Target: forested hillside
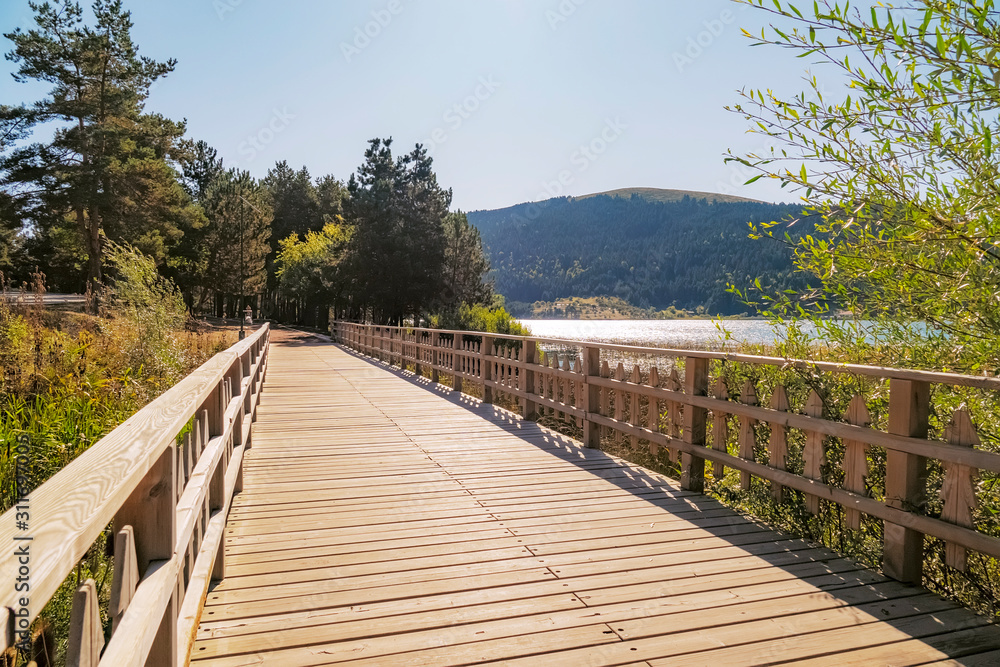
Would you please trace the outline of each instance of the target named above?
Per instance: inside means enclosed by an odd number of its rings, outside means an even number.
[[[801,207],[744,201],[711,203],[686,196],[677,202],[657,202],[637,195],[627,198],[602,195],[585,198],[558,198],[535,204],[529,203],[492,211],[474,211],[467,217],[479,229],[490,254],[497,290],[516,308],[516,302],[550,301],[567,297],[616,296],[642,308],[664,309],[670,306],[692,310],[701,305],[710,314],[739,314],[749,309],[726,291],[729,283],[744,287],[760,277],[762,283],[782,288],[802,288],[806,277],[794,274],[788,246],[771,239],[750,239],[748,222],[765,222],[800,216]],[[787,229],[794,239],[813,231],[813,222],[806,217]]]

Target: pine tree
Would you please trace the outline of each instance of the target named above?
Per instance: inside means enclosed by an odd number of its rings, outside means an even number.
[[[324,225],[316,190],[307,168],[303,166],[298,172],[291,169],[286,161],[280,161],[270,170],[262,182],[270,196],[274,213],[272,247],[276,251],[280,241],[293,234],[304,234],[309,231],[319,231]]]
[[[484,251],[479,231],[469,223],[465,213],[459,211],[447,215],[444,220],[445,250],[443,270],[444,282],[439,308],[446,311],[454,310],[463,305],[490,305],[493,299],[493,283],[487,280],[487,275],[490,271],[490,263]]]
[[[197,201],[201,201],[210,185],[224,170],[224,160],[217,155],[217,150],[203,140],[199,140],[189,145],[189,149],[185,158],[182,162],[183,176],[183,182],[185,189],[191,197]]]
[[[180,158],[184,125],[142,110],[152,83],[173,70],[176,61],[159,62],[140,55],[131,37],[132,21],[119,0],[96,0],[93,5],[94,26],[85,25],[81,5],[68,0],[51,3],[30,3],[37,27],[27,31],[19,29],[5,35],[15,46],[6,56],[19,67],[13,77],[19,82],[38,80],[53,86],[48,97],[14,112],[27,126],[52,121],[60,123],[50,141],[13,150],[0,164],[11,183],[21,187],[19,195],[33,201],[28,207],[47,213],[33,221],[38,227],[72,225],[86,261],[88,281],[98,286],[102,276],[102,247],[105,239],[128,241],[162,261],[165,249],[180,239],[181,228],[196,212],[177,181],[177,173],[170,164]]]
[[[246,172],[230,169],[220,174],[207,190],[203,205],[209,222],[204,238],[204,271],[201,282],[202,289],[201,306],[211,292],[221,297],[233,297],[242,293],[246,297],[263,293],[267,279],[267,258],[270,248],[272,210],[266,190]],[[233,305],[230,315],[242,310],[245,303],[235,303],[230,300]]]
[[[376,321],[400,322],[407,316],[417,318],[437,301],[443,287],[442,271],[445,252],[443,221],[451,201],[451,191],[440,188],[432,168],[432,160],[419,144],[409,154],[394,161],[391,150],[392,139],[372,139],[365,155],[365,162],[348,181],[349,198],[345,205],[345,219],[355,227],[349,258],[353,279],[352,292],[357,311],[368,311]]]

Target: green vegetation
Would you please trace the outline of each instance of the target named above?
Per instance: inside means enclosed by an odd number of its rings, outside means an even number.
[[[762,223],[799,214],[802,207],[745,202],[713,203],[688,197],[674,202],[656,202],[634,193],[629,199],[604,195],[580,199],[561,198],[535,204],[522,204],[501,210],[470,212],[469,219],[479,230],[490,255],[496,290],[510,302],[558,301],[573,297],[590,298],[600,294],[621,299],[642,310],[695,310],[700,306],[710,315],[756,314],[754,310],[728,291],[728,285],[750,286],[758,277],[776,290],[805,288],[806,278],[796,273],[787,248],[777,241],[765,245],[748,238],[747,221]],[[804,220],[788,230],[794,240],[813,232],[811,220]]]
[[[825,77],[810,77],[808,91],[785,100],[767,91],[747,91],[734,110],[747,118],[751,128],[776,146],[771,154],[730,157],[758,173],[752,180],[765,177],[802,192],[809,207],[818,213],[817,234],[782,239],[793,249],[796,267],[814,282],[815,288],[783,294],[765,286],[742,294],[777,317],[810,318],[820,323],[822,335],[860,359],[877,359],[877,351],[862,339],[855,321],[842,325],[821,319],[835,303],[860,319],[878,322],[881,342],[893,351],[894,361],[977,373],[1000,367],[1000,245],[1000,194],[995,139],[1000,131],[1000,80],[996,76],[1000,46],[1000,21],[992,0],[949,2],[915,0],[893,10],[877,8],[868,13],[821,1],[813,11],[757,0],[749,3],[781,21],[784,28],[753,35],[754,42],[779,46],[818,61],[848,86],[839,97],[824,90]],[[781,237],[774,224],[761,224],[755,230],[758,236]]]
[[[30,217],[37,233],[25,239],[21,252],[37,259],[51,259],[39,265],[74,269],[97,290],[103,277],[103,250],[106,239],[130,242],[161,262],[187,229],[199,225],[204,218],[182,189],[172,165],[184,156],[184,125],[143,110],[152,84],[172,71],[176,61],[159,62],[140,56],[131,36],[131,20],[120,1],[98,1],[93,4],[93,25],[86,25],[80,6],[67,0],[54,3],[30,4],[35,13],[36,28],[26,31],[19,29],[5,35],[14,45],[7,57],[18,67],[14,77],[17,82],[41,81],[51,85],[50,95],[31,105],[0,108],[0,151],[11,149],[14,139],[26,138],[32,129],[62,122],[49,139],[7,151],[0,160],[0,168],[16,189],[8,192],[3,214]]]
[[[821,1],[810,8],[743,0],[774,18],[781,26],[750,36],[756,43],[783,47],[823,64],[807,79],[811,90],[786,100],[766,91],[745,91],[742,104],[732,108],[777,147],[770,154],[729,157],[765,176],[801,192],[808,207],[818,215],[817,234],[794,238],[778,232],[779,223],[755,225],[754,236],[782,240],[793,250],[796,268],[814,283],[813,287],[783,293],[759,284],[737,294],[778,321],[791,318],[786,339],[777,353],[883,365],[950,370],[977,375],[1000,368],[1000,193],[993,137],[1000,131],[1000,80],[996,76],[1000,39],[1000,18],[992,0],[914,0],[892,9],[879,6],[865,12]],[[773,506],[762,488],[743,494],[724,484],[716,492],[752,512],[877,565],[881,556],[879,522],[866,520],[856,534],[844,529],[839,509],[830,507],[817,518],[802,512],[800,504]],[[1000,614],[1000,563],[994,558],[974,555],[965,574],[943,564],[943,543],[929,538],[924,541],[925,585],[992,615]],[[931,436],[941,438],[955,408],[969,409],[985,450],[1000,452],[1000,402],[994,392],[936,387],[931,397]],[[852,392],[862,392],[875,407],[873,423],[885,427],[887,388],[857,379],[816,377],[770,369],[757,378],[765,387],[781,382],[800,388],[815,386],[824,399],[825,411],[839,418]],[[1000,475],[983,470],[978,479],[975,525],[981,532],[1000,537]],[[928,463],[923,512],[940,517],[942,470],[934,461]],[[874,498],[883,494],[884,454],[869,454],[872,475],[866,481]],[[800,335],[802,322],[812,323],[828,345],[821,353]],[[848,85],[839,95],[828,93],[821,72],[829,72]],[[835,305],[853,314],[846,322],[825,318]],[[737,388],[747,370],[737,365],[726,369]],[[827,462],[837,463],[836,442]],[[823,475],[837,475],[838,466],[830,466]]]
[[[31,4],[36,26],[6,34],[14,48],[6,55],[16,65],[15,81],[49,85],[48,94],[33,104],[0,107],[0,270],[16,285],[29,281],[33,267],[46,266],[49,290],[88,293],[92,315],[113,294],[105,294],[105,271],[115,263],[115,247],[134,248],[155,261],[155,271],[174,282],[189,313],[211,312],[220,317],[239,317],[249,305],[258,316],[325,328],[332,308],[339,316],[382,322],[420,321],[435,314],[456,318],[462,306],[491,305],[494,296],[480,237],[461,211],[450,211],[451,192],[438,184],[428,152],[420,145],[394,159],[390,139],[372,139],[363,164],[347,183],[328,174],[314,180],[305,166],[296,170],[280,159],[260,181],[245,172],[227,168],[208,143],[185,138],[185,125],[143,110],[154,83],[174,70],[174,60],[160,63],[141,55],[131,36],[132,19],[119,0],[95,0],[89,15],[73,0]]]
[[[456,310],[450,311],[441,316],[436,316],[431,319],[431,327],[438,328],[485,332],[509,335],[530,335],[529,329],[520,323],[502,306],[468,305],[464,304]]]
[[[31,452],[27,487],[35,489],[114,428],[215,353],[235,343],[235,333],[184,330],[184,307],[176,290],[156,273],[154,261],[129,247],[109,245],[110,273],[114,278],[102,316],[45,308],[41,300],[45,276],[34,274],[34,291],[18,295],[5,288],[0,296],[0,441],[7,444],[0,449],[0,512],[7,511],[14,503],[13,442],[25,442]],[[72,597],[83,578],[94,578],[106,603],[109,592],[111,560],[105,553],[105,535],[97,541],[40,615],[37,628],[56,640],[56,663],[65,649]]]
[[[694,191],[654,188],[634,187],[636,188],[623,188],[570,198],[574,200],[581,200],[601,196],[607,196],[628,199],[635,196],[650,202],[670,203],[683,201],[685,199],[694,199],[706,201],[710,203],[730,203],[743,202],[760,203],[753,199],[732,195]]]
[[[523,318],[556,319],[682,319],[694,317],[706,317],[704,308],[699,306],[694,312],[676,309],[672,306],[662,310],[639,308],[618,297],[597,296],[588,298],[575,297],[549,302],[537,301],[533,303],[509,302],[508,306],[514,316]]]
[[[396,324],[435,321],[463,322],[477,308],[493,304],[493,287],[484,280],[489,269],[478,233],[460,211],[450,213],[451,191],[440,188],[430,160],[422,146],[395,160],[391,152],[392,139],[373,139],[365,155],[366,161],[349,179],[346,196],[342,199],[343,212],[320,231],[308,234],[302,241],[296,235],[280,242],[275,262],[280,294],[286,299],[292,297],[320,327],[325,327],[330,311],[342,318]]]

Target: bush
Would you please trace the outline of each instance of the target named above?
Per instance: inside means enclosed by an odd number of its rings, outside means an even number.
[[[448,312],[431,318],[431,326],[435,328],[485,332],[506,335],[525,336],[530,335],[529,329],[522,324],[502,306],[492,307],[462,304],[457,311]]]
[[[128,245],[108,243],[106,257],[117,275],[108,290],[109,302],[109,326],[111,336],[121,347],[122,357],[127,367],[143,375],[160,377],[170,382],[176,381],[187,364],[184,346],[177,337],[177,332],[185,321],[186,311],[182,296],[173,283],[158,273],[154,260]]]

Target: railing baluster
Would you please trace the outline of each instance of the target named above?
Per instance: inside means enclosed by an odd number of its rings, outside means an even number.
[[[680,439],[681,435],[681,413],[680,403],[675,400],[667,401],[669,422],[669,434],[672,439]],[[667,381],[667,389],[676,392],[682,392],[682,385],[676,368],[673,367]],[[679,461],[679,450],[675,447],[668,448],[669,459],[673,464]]]
[[[868,473],[867,457],[868,447],[863,441],[844,439],[844,485],[845,489],[865,496],[865,479]],[[864,427],[869,426],[871,419],[864,398],[859,395],[855,395],[849,404],[846,416],[846,421],[851,424]],[[861,514],[858,510],[847,507],[845,511],[845,522],[848,529],[853,530],[859,530],[861,526]]]
[[[615,391],[614,401],[615,403],[615,420],[619,422],[624,422],[625,391],[620,385]],[[625,372],[623,362],[619,362],[616,368],[614,379],[618,381],[625,381]],[[614,440],[616,444],[622,444],[624,440],[624,435],[621,430],[615,428],[614,435]]]
[[[528,419],[536,419],[538,411],[537,403],[528,397],[532,396],[536,395],[536,374],[533,366],[538,363],[537,356],[537,348],[534,340],[528,340],[523,342],[523,347],[522,360],[527,366],[521,370],[523,381],[521,388],[527,396],[521,399],[522,413],[523,418]]]
[[[712,449],[724,453],[728,453],[729,426],[728,422],[729,414],[713,408]],[[728,391],[724,379],[720,376],[715,383],[714,396],[717,400],[729,400]],[[713,477],[717,482],[723,478],[725,469],[723,463],[716,461],[713,465]]]
[[[660,420],[661,416],[660,405],[660,401],[656,397],[650,396],[648,399],[647,418],[648,428],[655,433],[660,433]],[[649,373],[648,385],[654,388],[659,388],[660,381],[657,366],[652,366]],[[648,451],[653,456],[658,455],[659,449],[659,444],[651,440],[648,445]]]
[[[584,397],[584,410],[588,417],[584,422],[584,435],[583,440],[586,447],[600,449],[601,427],[590,420],[588,415],[595,413],[602,415],[606,414],[603,404],[601,388],[593,384],[587,382]],[[585,377],[591,377],[598,376],[600,372],[600,348],[593,346],[585,346],[583,350],[583,366],[582,370]]]
[[[568,407],[572,407],[572,397],[571,399],[572,381],[568,376],[561,377],[561,394],[562,392],[561,402]],[[572,372],[571,362],[568,356],[563,358],[562,369],[567,374]],[[570,412],[562,412],[561,417],[564,422],[573,422]]]
[[[806,438],[803,451],[804,477],[821,482],[821,472],[824,459],[824,448],[825,436],[821,433],[814,431],[806,431]],[[817,418],[821,418],[823,414],[823,400],[816,391],[812,389],[805,405],[805,414]],[[820,508],[820,497],[806,493],[805,502],[807,510],[814,515],[819,514]]]
[[[739,448],[739,456],[745,460],[754,461],[755,435],[755,428],[756,420],[748,416],[741,415],[739,419],[740,428],[738,440]],[[758,404],[758,398],[753,381],[747,379],[739,399],[742,404],[754,406]],[[740,486],[742,490],[750,490],[751,475],[748,471],[740,470]]]
[[[944,504],[941,518],[945,521],[969,528],[974,528],[972,512],[976,505],[975,470],[968,466],[951,462],[944,462],[945,478],[940,493]],[[946,432],[946,440],[953,445],[963,447],[975,447],[980,445],[981,441],[972,422],[969,412],[965,408],[954,411],[952,422]],[[967,570],[967,551],[963,546],[950,542],[945,543],[945,562],[949,566],[963,572]]]
[[[605,387],[601,389],[600,408],[601,415],[606,416],[610,416],[611,404],[611,389]],[[601,362],[600,378],[611,379],[611,374],[610,367],[607,360]],[[610,427],[605,426],[601,428],[602,437],[609,438],[613,435]]]
[[[94,579],[87,579],[74,594],[67,645],[66,660],[67,667],[97,667],[104,644],[104,639],[100,617],[99,603]]]
[[[117,629],[119,623],[134,596],[139,580],[139,576],[134,537],[132,526],[126,524],[115,534],[112,584],[110,595],[109,615],[112,623],[112,632]]]
[[[440,338],[439,334],[436,332],[432,332],[430,340],[430,344],[432,348],[430,355],[431,371],[431,380],[434,384],[439,382],[439,371],[438,367],[439,363],[438,350]]]
[[[453,334],[453,351],[452,359],[453,381],[453,389],[461,394],[462,391],[462,377],[458,376],[461,369],[461,354],[463,347],[463,334]]]
[[[787,448],[787,427],[782,423],[770,422],[769,454],[768,465],[773,468],[780,470],[786,470]],[[790,408],[786,390],[783,386],[778,385],[772,394],[770,402],[770,409],[780,412],[787,412]],[[771,481],[771,488],[772,497],[779,502],[783,501],[785,487],[778,483]]]
[[[629,423],[641,427],[639,394],[636,390],[630,393],[629,418]],[[632,370],[630,381],[634,384],[641,384],[641,372],[637,363]],[[637,450],[639,437],[635,435],[631,435],[629,441],[630,449]]]
[[[489,384],[493,379],[494,360],[493,353],[493,338],[488,336],[482,336],[481,341],[480,356],[481,380],[483,384],[483,402],[491,405],[494,401],[493,387]]]

